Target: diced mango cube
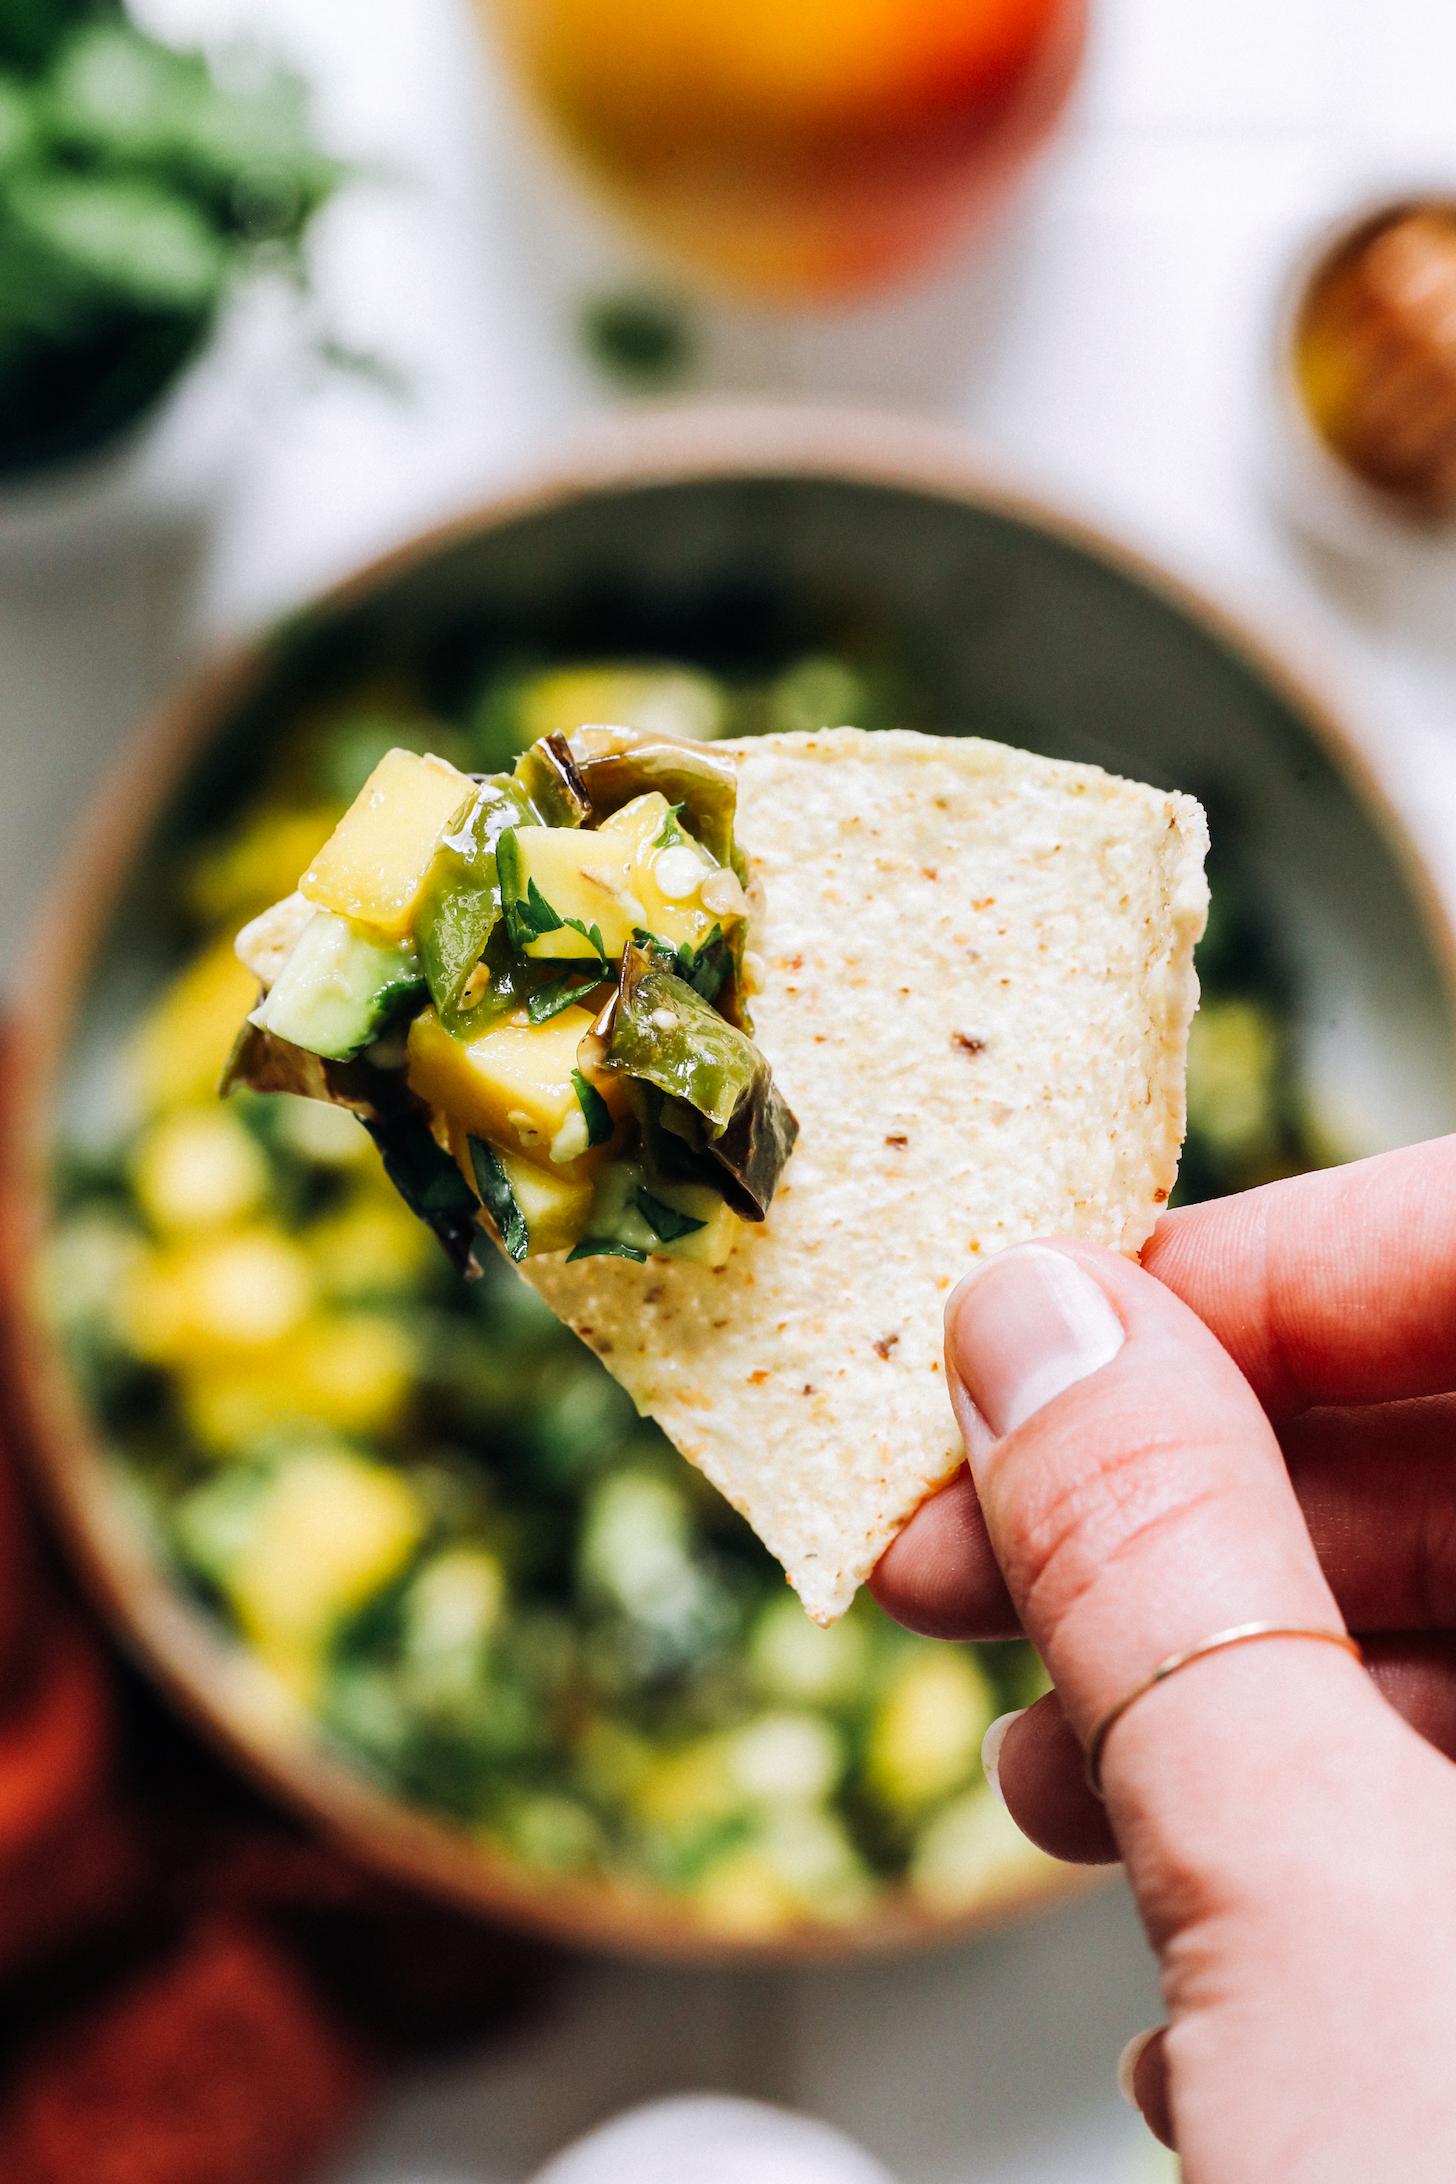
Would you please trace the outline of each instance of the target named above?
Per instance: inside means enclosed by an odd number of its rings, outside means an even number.
[[[697,950],[709,939],[715,927],[728,927],[732,914],[707,908],[700,898],[701,885],[720,869],[708,853],[672,819],[671,806],[661,792],[650,792],[631,801],[603,824],[598,838],[621,840],[627,855],[627,889],[642,913],[638,923],[664,941]]]
[[[152,1113],[212,1100],[243,1019],[257,997],[257,980],[236,958],[230,934],[207,948],[172,982],[142,1026],[129,1057],[137,1096],[143,1112]]]
[[[643,919],[641,904],[631,895],[624,846],[606,833],[543,827],[515,828],[499,858],[503,892],[539,918],[545,905],[563,922],[528,939],[524,951],[531,958],[574,961],[598,957],[592,938],[563,921],[570,919],[589,930],[596,926],[607,958],[619,957]]]
[[[576,1176],[542,1167],[515,1156],[502,1154],[502,1164],[518,1208],[526,1224],[531,1254],[548,1253],[572,1247],[584,1232],[592,1200],[592,1183],[589,1176]]]
[[[302,1249],[264,1225],[206,1234],[156,1250],[138,1269],[123,1305],[130,1337],[140,1355],[151,1362],[185,1367],[205,1359],[251,1357],[291,1333],[307,1315],[314,1301],[314,1276]]]
[[[442,834],[473,792],[471,780],[443,759],[396,748],[386,753],[300,882],[300,891],[311,902],[369,926],[397,940],[407,939]]]
[[[410,1335],[398,1320],[378,1313],[315,1314],[275,1345],[242,1358],[199,1360],[182,1369],[180,1380],[183,1409],[190,1429],[207,1448],[224,1456],[245,1453],[280,1428],[302,1424],[329,1426],[341,1434],[366,1435],[388,1432],[398,1425],[411,1393],[418,1354]]]
[[[528,1232],[530,1254],[536,1255],[571,1248],[585,1232],[594,1194],[593,1177],[578,1164],[572,1169],[540,1165],[521,1156],[494,1148]],[[450,1149],[471,1190],[479,1190],[467,1131],[456,1123],[450,1129]]]
[[[427,1517],[408,1477],[342,1449],[320,1447],[291,1455],[281,1465],[228,1576],[227,1589],[244,1632],[271,1663],[292,1680],[299,1680],[316,1660],[338,1624],[402,1569],[424,1536]]]
[[[542,1025],[532,1026],[519,1011],[472,1039],[451,1035],[433,1010],[425,1010],[411,1025],[408,1041],[408,1083],[421,1099],[467,1131],[536,1162],[568,1166],[588,1153],[587,1124],[572,1076],[578,1068],[578,1049],[593,1020],[586,1009],[573,1005]],[[603,1073],[590,1079],[615,1118],[624,1112],[626,1095],[620,1080]]]

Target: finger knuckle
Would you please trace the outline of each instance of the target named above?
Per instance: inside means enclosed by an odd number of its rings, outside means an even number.
[[[1006,1544],[1013,1588],[1023,1603],[1028,1621],[1040,1634],[1051,1634],[1097,1587],[1125,1583],[1156,1556],[1162,1543],[1196,1522],[1200,1514],[1223,1499],[1222,1491],[1182,1437],[1140,1425],[1102,1433],[1096,1445],[1065,1452],[1066,1461],[1037,1465],[1028,1491],[1020,1496]]]

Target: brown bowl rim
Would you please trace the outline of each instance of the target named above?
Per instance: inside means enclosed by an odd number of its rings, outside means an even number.
[[[269,678],[272,622],[184,679],[104,782],[45,902],[10,1021],[9,1128],[0,1137],[0,1299],[7,1378],[32,1471],[91,1598],[182,1715],[254,1782],[312,1820],[348,1852],[389,1875],[486,1918],[526,1927],[549,1939],[621,1956],[724,1966],[841,1961],[968,1938],[1082,1894],[1095,1882],[1084,1868],[1034,1874],[962,1912],[942,1915],[902,1899],[851,1927],[796,1927],[762,1939],[716,1934],[661,1894],[551,1876],[532,1881],[520,1865],[406,1805],[309,1740],[299,1717],[282,1713],[270,1680],[189,1605],[131,1517],[35,1293],[36,1249],[48,1225],[48,1181],[55,1094],[87,965],[138,849],[185,766],[203,751],[219,717]],[[1233,613],[1113,533],[1014,481],[959,432],[861,409],[683,404],[647,409],[584,438],[573,456],[382,553],[312,598],[309,611],[335,616],[469,538],[609,490],[768,476],[879,486],[1003,515],[1075,547],[1160,597],[1256,672],[1330,753],[1399,864],[1426,932],[1456,1025],[1456,932],[1433,874],[1341,714],[1315,683]]]

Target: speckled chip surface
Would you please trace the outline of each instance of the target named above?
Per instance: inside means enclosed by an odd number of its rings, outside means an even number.
[[[982,741],[845,729],[731,745],[740,770],[738,837],[762,894],[751,943],[766,967],[753,1029],[800,1124],[800,1138],[764,1225],[746,1230],[726,1268],[715,1273],[688,1263],[537,1259],[521,1272],[757,1530],[817,1621],[840,1615],[906,1518],[962,1461],[942,1376],[942,1312],[948,1290],[978,1259],[1034,1235],[1072,1234],[1132,1253],[1144,1242],[1174,1182],[1183,1131],[1186,1036],[1198,994],[1192,954],[1207,912],[1205,819],[1194,800]]]

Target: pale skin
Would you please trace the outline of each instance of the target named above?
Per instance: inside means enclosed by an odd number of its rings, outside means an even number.
[[[902,1622],[947,1638],[1031,1635],[1057,1690],[1008,1724],[998,1746],[999,1783],[1011,1813],[1034,1842],[1079,1862],[1122,1858],[1160,1968],[1167,2021],[1131,2064],[1131,2092],[1155,2132],[1178,2148],[1189,2184],[1449,2184],[1456,2175],[1456,1284],[1456,1137],[1164,1217],[1139,1266],[1082,1244],[1055,1242],[1005,1253],[955,1293],[947,1314],[947,1375],[968,1451],[968,1470],[918,1513],[879,1566],[876,1595]],[[1097,1721],[1160,1660],[1216,1632],[1252,1619],[1356,1632],[1368,1666],[1329,1645],[1284,1637],[1202,1658],[1139,1701],[1107,1736],[1101,1804],[1086,1785],[1083,1745]]]

